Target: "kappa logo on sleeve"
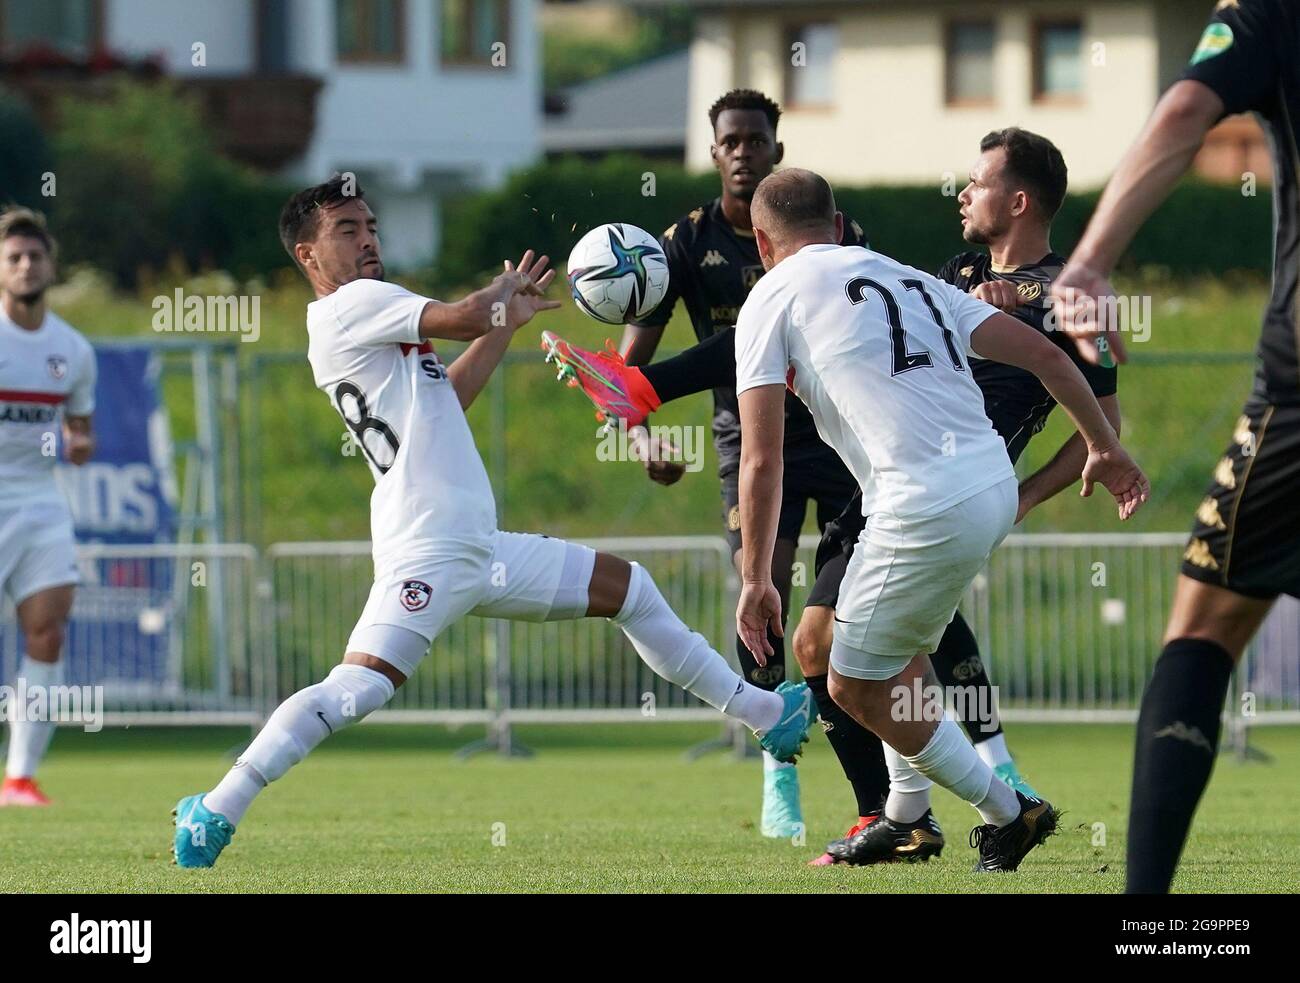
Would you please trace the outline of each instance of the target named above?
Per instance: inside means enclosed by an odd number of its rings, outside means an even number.
[[[402,605],[408,612],[417,612],[427,607],[431,598],[432,590],[428,584],[417,580],[408,580],[403,582],[400,591],[399,598]]]

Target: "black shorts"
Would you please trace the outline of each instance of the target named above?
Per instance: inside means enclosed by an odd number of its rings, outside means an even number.
[[[816,550],[814,565],[815,578],[805,605],[834,608],[837,604],[840,585],[845,574],[854,546],[865,527],[866,519],[862,514],[862,498],[860,489],[857,489],[844,510],[837,518],[826,524]]]
[[[851,544],[847,550],[837,551],[816,564],[815,579],[804,606],[836,608],[840,587],[846,572],[852,549]]]
[[[820,530],[842,513],[857,489],[856,481],[834,452],[828,449],[827,454],[808,460],[798,460],[785,463],[782,490],[782,501],[778,520],[777,539],[797,542],[803,527],[809,501],[816,503],[817,524]],[[726,539],[733,553],[741,549],[741,538],[738,489],[739,465],[726,466],[720,473]]]
[[[1300,597],[1300,407],[1248,402],[1234,430],[1232,442],[1214,470],[1213,481],[1196,512],[1196,519],[1180,571],[1188,577],[1250,597],[1268,599],[1284,594]]]

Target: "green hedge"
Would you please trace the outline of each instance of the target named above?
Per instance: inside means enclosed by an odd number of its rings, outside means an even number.
[[[220,156],[209,128],[194,100],[172,86],[121,82],[107,101],[68,99],[61,104],[53,145],[57,161],[58,195],[53,210],[53,229],[61,241],[66,264],[88,263],[109,273],[121,287],[134,287],[168,269],[224,269],[241,278],[289,265],[274,231],[280,208],[290,191],[279,182]]]
[[[561,264],[574,244],[586,230],[608,221],[628,221],[656,234],[691,208],[718,195],[718,178],[712,173],[689,175],[678,166],[630,157],[613,157],[594,162],[568,157],[516,173],[502,188],[453,202],[448,209],[435,281],[443,286],[463,285],[529,246],[547,252]],[[1178,276],[1234,270],[1267,271],[1271,264],[1271,204],[1267,188],[1255,197],[1244,197],[1237,185],[1210,185],[1188,181],[1181,185],[1146,225],[1124,261],[1127,268],[1159,266]],[[962,247],[955,197],[942,195],[935,186],[836,187],[839,208],[863,224],[873,246],[900,260],[933,271]],[[1096,192],[1068,196],[1055,224],[1053,247],[1064,252],[1073,247],[1097,201]],[[654,196],[642,194],[645,173],[655,176]]]
[[[48,209],[50,201],[42,197],[42,175],[53,168],[53,162],[43,134],[34,115],[24,101],[4,88],[0,86],[0,209],[12,203],[43,210]]]

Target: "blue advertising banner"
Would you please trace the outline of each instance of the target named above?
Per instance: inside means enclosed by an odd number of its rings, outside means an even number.
[[[58,468],[58,480],[69,500],[79,543],[140,544],[176,541],[175,482],[169,426],[159,387],[159,360],[148,347],[96,346],[98,370],[93,426],[96,438],[95,456],[80,468],[63,462]],[[139,699],[155,699],[175,683],[177,632],[176,578],[185,573],[167,558],[98,558],[84,562],[65,648],[65,679],[75,685],[104,685],[113,703],[127,706]]]
[[[78,542],[131,543],[174,542],[176,531],[174,473],[168,423],[158,386],[159,361],[149,348],[96,346],[98,369],[94,423],[96,450],[93,459],[79,468],[61,463],[58,476],[73,511]]]

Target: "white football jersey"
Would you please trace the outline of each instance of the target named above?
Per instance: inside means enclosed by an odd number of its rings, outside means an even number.
[[[317,386],[326,393],[371,469],[376,484],[371,499],[371,531],[377,570],[395,561],[463,554],[468,549],[486,550],[496,526],[495,502],[489,480],[453,386],[432,344],[419,336],[419,318],[428,300],[394,284],[372,279],[359,279],[308,305],[309,359]]]
[[[88,417],[94,411],[96,366],[93,348],[81,334],[48,310],[40,327],[30,331],[12,322],[0,307],[0,490],[0,508],[30,504],[61,496],[54,476],[56,435],[61,431],[63,414]]]
[[[863,514],[887,514],[903,518],[933,515],[1015,474],[1004,445],[985,414],[983,398],[967,362],[972,334],[996,309],[929,275],[862,247],[815,244],[780,262],[757,283],[742,307],[736,326],[737,391],[784,382],[808,405],[821,437],[837,451],[863,488]]]

